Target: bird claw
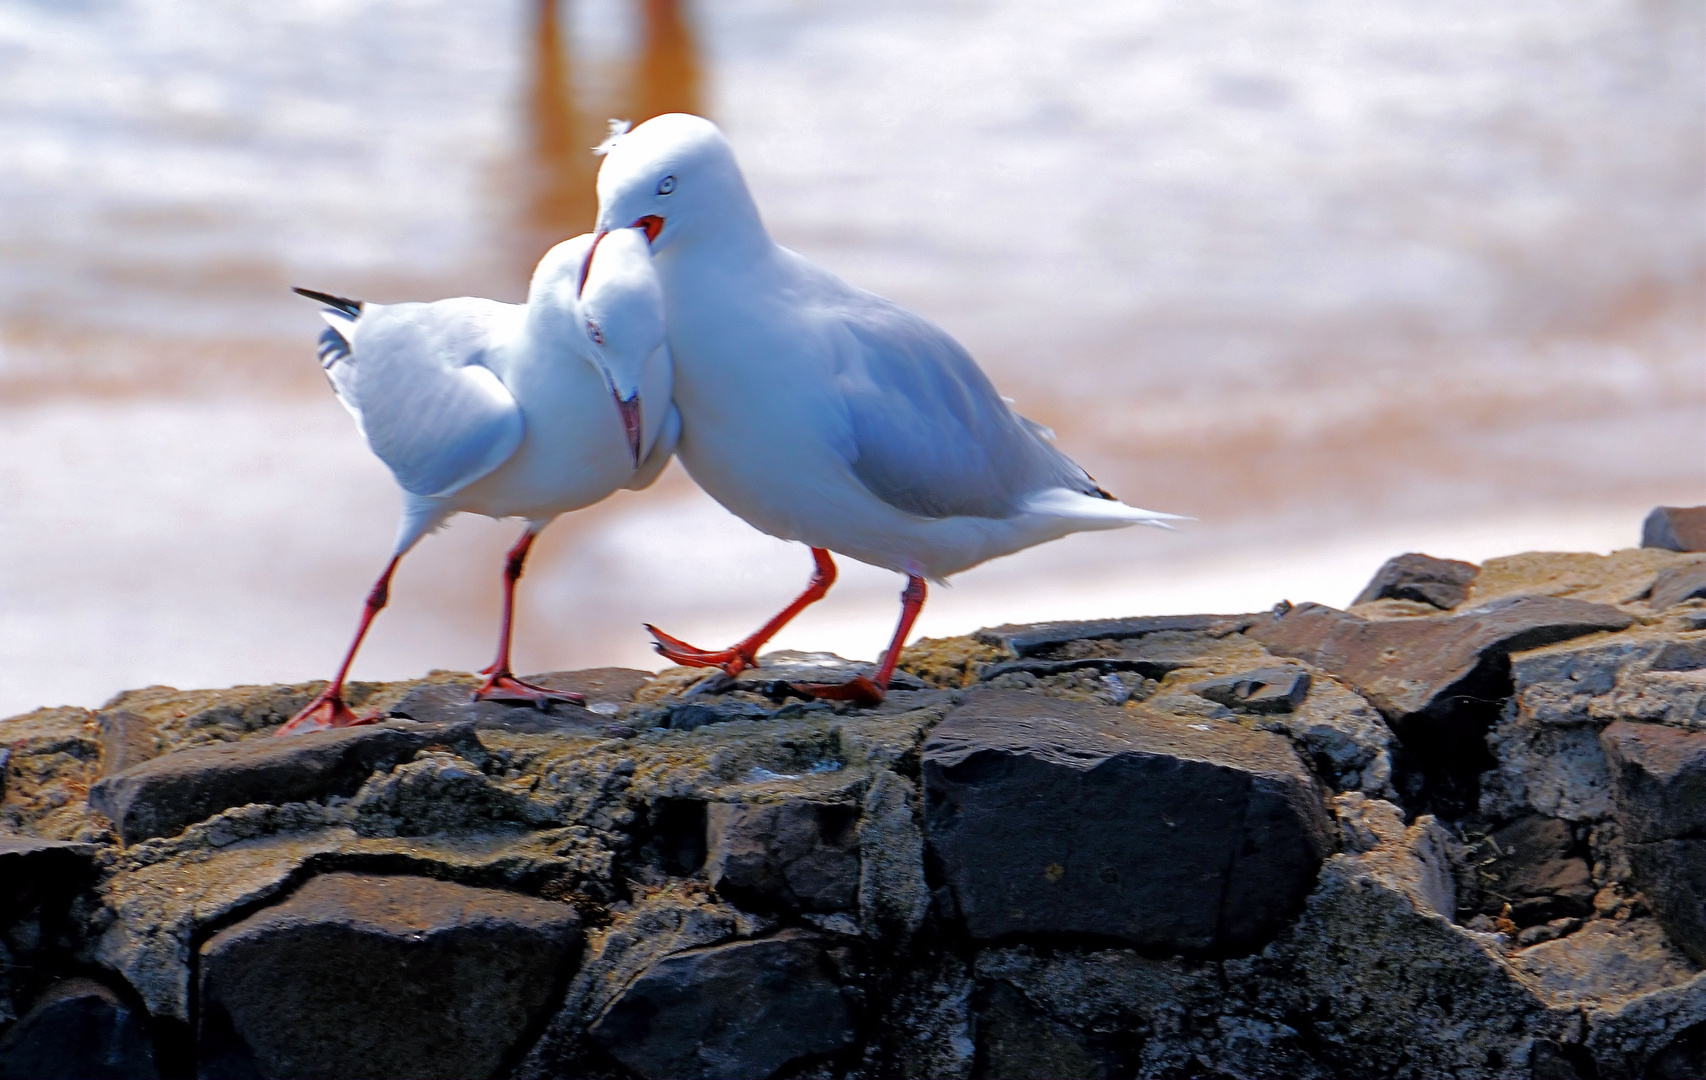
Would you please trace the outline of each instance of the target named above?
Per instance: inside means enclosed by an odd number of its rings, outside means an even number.
[[[585,706],[585,697],[575,692],[554,690],[523,681],[506,672],[493,672],[484,684],[473,693],[473,701],[517,702],[532,705],[541,711],[548,711],[553,703],[560,702],[580,706]]]
[[[661,655],[683,666],[694,667],[719,667],[728,675],[732,677],[747,669],[758,669],[760,665],[755,656],[749,655],[739,647],[716,651],[701,650],[660,630],[651,624],[644,624],[646,629],[654,638],[654,649]]]
[[[867,676],[861,674],[846,682],[833,684],[813,683],[789,683],[790,688],[799,693],[815,699],[849,701],[864,706],[874,706],[882,703],[886,692]]]
[[[357,716],[343,700],[341,694],[328,688],[313,699],[273,734],[280,736],[372,724],[381,720],[377,712],[364,717]]]

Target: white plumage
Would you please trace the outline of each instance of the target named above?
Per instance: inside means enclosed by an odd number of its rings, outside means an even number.
[[[598,240],[583,234],[548,251],[533,275],[526,305],[471,298],[391,305],[364,304],[306,290],[297,291],[328,304],[320,349],[321,362],[338,397],[404,492],[404,509],[390,562],[371,594],[355,639],[334,682],[282,730],[291,732],[358,722],[340,698],[344,676],[372,618],[386,603],[390,578],[399,560],[419,539],[458,512],[527,519],[527,528],[505,566],[505,604],[498,657],[477,696],[535,702],[575,698],[523,683],[508,670],[514,585],[533,539],[556,515],[596,503],[621,487],[642,488],[656,479],[675,449],[680,419],[671,402],[672,370],[662,322],[662,297],[642,234],[622,229]]]
[[[808,593],[759,632],[728,651],[701,651],[653,630],[662,653],[684,663],[718,664],[732,671],[753,663],[757,649],[797,610],[822,595],[835,574],[828,550],[909,575],[902,623],[876,679],[838,695],[879,697],[924,593],[925,584],[1002,555],[1077,531],[1141,524],[1164,526],[1174,516],[1130,507],[1113,499],[1050,442],[1052,432],[1014,413],[959,343],[923,317],[854,287],[768,237],[726,140],[709,120],[671,113],[610,139],[598,181],[601,231],[633,226],[645,227],[662,289],[683,429],[677,454],[696,481],[719,502],[765,532],[819,548],[818,572]]]

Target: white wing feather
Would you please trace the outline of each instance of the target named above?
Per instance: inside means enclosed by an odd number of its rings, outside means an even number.
[[[515,453],[524,433],[524,419],[511,393],[483,361],[512,323],[517,308],[492,301],[464,298],[428,304],[404,304],[365,308],[351,333],[350,372],[328,372],[340,396],[355,414],[372,451],[390,468],[400,486],[415,496],[445,497],[490,473]]]

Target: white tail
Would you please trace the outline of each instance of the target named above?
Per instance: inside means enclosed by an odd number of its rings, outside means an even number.
[[[1146,510],[1129,506],[1121,502],[1087,495],[1064,488],[1051,488],[1030,497],[1022,505],[1023,512],[1098,523],[1103,529],[1135,524],[1172,529],[1171,521],[1195,520],[1185,516]]]

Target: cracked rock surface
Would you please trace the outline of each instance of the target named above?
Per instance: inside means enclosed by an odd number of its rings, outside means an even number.
[[[895,692],[877,709],[804,700],[788,683],[841,678],[862,666],[823,654],[779,654],[740,678],[603,669],[528,677],[587,696],[588,708],[519,709],[467,700],[478,677],[458,672],[351,688],[352,706],[388,717],[374,726],[274,740],[273,733],[320,685],[129,691],[100,709],[50,708],[0,721],[0,1078],[54,1071],[94,1076],[754,1078],[1009,1077],[1614,1077],[1706,1075],[1706,599],[1706,554],[1655,547],[1603,555],[1528,553],[1473,566],[1411,553],[1386,565],[1349,612],[1305,603],[1259,614],[1208,614],[1003,626],[905,649]]]

